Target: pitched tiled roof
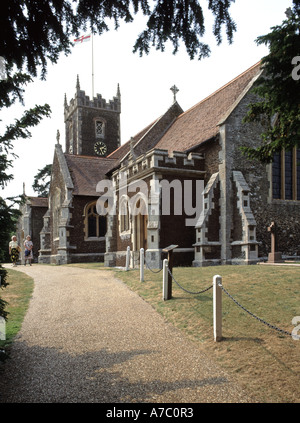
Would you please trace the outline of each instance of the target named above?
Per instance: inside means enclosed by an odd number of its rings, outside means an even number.
[[[130,151],[131,142],[137,157],[152,148],[157,148],[172,151],[179,151],[183,152],[193,148],[217,135],[219,129],[218,125],[220,121],[228,115],[238,102],[253,79],[258,76],[261,71],[260,62],[253,66],[187,111],[182,113],[182,110],[176,101],[167,112],[142,130],[130,140],[109,155],[107,158],[112,160],[111,167],[106,169],[111,171],[117,167],[127,156]]]
[[[26,197],[32,207],[48,207],[48,198],[42,197]]]
[[[111,159],[122,159],[130,150],[130,144],[132,141],[134,145],[144,136],[153,125],[156,122],[153,122],[137,134],[130,140],[123,144],[109,155],[107,157]]]
[[[133,148],[135,156],[137,157],[145,153],[155,147],[163,135],[169,128],[175,120],[183,111],[179,104],[176,102],[171,105],[171,106],[165,113],[141,131],[130,140],[112,153],[108,157],[117,159],[116,163],[114,163],[114,167],[117,167],[122,161],[126,160],[127,156],[130,151],[131,143]]]
[[[186,151],[214,137],[219,132],[218,124],[232,109],[236,102],[241,97],[245,90],[254,78],[259,75],[261,70],[259,62],[215,92],[178,117],[171,127],[160,140],[155,147],[171,151]]]
[[[97,196],[96,187],[97,183],[104,179],[107,179],[105,175],[106,175],[107,171],[112,167],[115,160],[114,159],[104,158],[89,156],[81,156],[75,155],[65,154],[65,156],[68,167],[72,180],[74,187],[73,195],[77,195],[92,196]]]

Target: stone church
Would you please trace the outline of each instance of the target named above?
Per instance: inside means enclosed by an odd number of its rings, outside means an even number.
[[[204,266],[222,264],[253,264],[266,258],[270,250],[270,234],[267,228],[273,220],[277,223],[279,249],[286,256],[296,255],[300,249],[300,150],[284,151],[274,157],[274,161],[268,165],[249,160],[241,154],[240,146],[259,146],[262,129],[257,123],[242,123],[248,104],[256,99],[250,90],[261,72],[259,62],[187,111],[183,111],[176,100],[176,86],[172,87],[175,101],[166,112],[124,144],[120,145],[120,127],[121,97],[119,87],[113,100],[107,102],[99,94],[91,100],[80,88],[78,79],[75,96],[69,103],[65,97],[64,113],[66,138],[64,151],[59,139],[55,147],[48,204],[41,229],[38,262],[43,263],[103,262],[107,266],[124,266],[127,246],[131,249],[133,262],[138,263],[139,251],[143,246],[148,267],[161,267],[162,250],[171,244],[177,246],[174,252],[175,265]],[[201,203],[201,210],[196,206]]]

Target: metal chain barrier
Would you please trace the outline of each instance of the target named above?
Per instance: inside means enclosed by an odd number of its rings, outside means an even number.
[[[277,331],[285,335],[296,337],[298,337],[299,340],[300,338],[300,336],[296,335],[293,335],[293,334],[289,332],[279,328],[267,322],[254,314],[248,310],[238,302],[235,298],[231,296],[221,283],[218,283],[218,285],[227,296],[233,300],[235,304],[236,304],[241,308],[247,313],[251,316],[253,317],[257,320],[266,325],[272,329]]]
[[[168,266],[168,271],[170,275],[175,282],[181,289],[190,294],[197,295],[197,294],[201,294],[209,290],[213,287],[213,285],[209,286],[209,287],[197,292],[193,292],[186,289],[181,286],[176,280],[172,274]]]
[[[162,268],[156,271],[150,268],[149,264],[147,262],[146,257],[144,257],[145,263],[147,268],[153,273],[158,273],[162,271]]]
[[[131,257],[132,258],[133,264],[139,263],[140,257],[140,255],[138,254],[136,259],[133,253]]]

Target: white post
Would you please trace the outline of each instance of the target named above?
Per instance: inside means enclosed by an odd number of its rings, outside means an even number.
[[[6,322],[4,318],[5,317],[0,316],[0,340],[4,340],[5,342],[6,338]]]
[[[143,282],[144,282],[144,248],[141,248],[140,251],[140,281]]]
[[[163,261],[163,300],[168,300],[168,261],[169,260],[165,259]]]
[[[134,269],[135,265],[134,267],[134,252],[133,250],[130,254],[130,268],[133,269]]]
[[[214,341],[216,342],[221,341],[222,337],[222,289],[220,285],[218,284],[222,285],[222,277],[219,275],[215,275],[213,279],[213,317],[214,337]]]
[[[130,262],[130,248],[131,247],[127,246],[126,257],[126,265],[125,270],[128,271]]]

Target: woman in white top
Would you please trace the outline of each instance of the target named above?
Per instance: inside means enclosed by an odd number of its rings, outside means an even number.
[[[31,240],[31,238],[28,234],[24,243],[25,251],[25,267],[26,265],[26,261],[28,260],[31,267],[31,261],[33,258],[32,247],[33,249],[33,244]]]
[[[12,236],[11,240],[9,243],[9,252],[13,266],[16,266],[17,261],[19,260],[19,256],[20,248],[17,241],[17,237],[16,236]]]

